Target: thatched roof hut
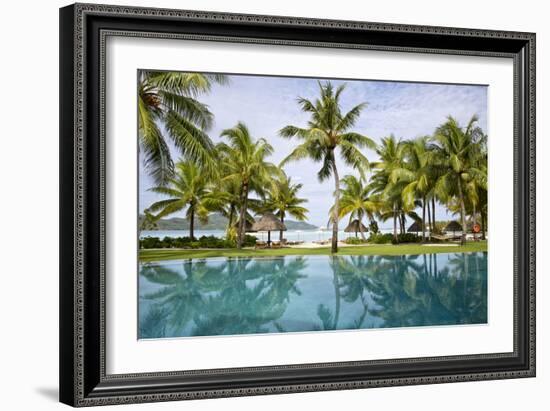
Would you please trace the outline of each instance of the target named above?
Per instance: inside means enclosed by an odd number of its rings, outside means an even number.
[[[252,224],[249,220],[245,221],[245,232],[255,232],[257,231],[253,229],[253,222]],[[237,228],[238,226],[238,221],[237,223]]]
[[[286,227],[274,214],[270,213],[265,213],[261,218],[253,223],[251,227],[252,230],[257,232],[262,231],[287,231]]]
[[[453,233],[457,231],[462,231],[462,227],[460,223],[459,224],[456,220],[450,222],[444,227],[444,231],[452,231]]]
[[[285,225],[272,213],[265,213],[259,220],[255,221],[251,228],[254,232],[267,231],[268,233],[268,244],[272,243],[270,235],[271,231],[286,231],[287,229]]]
[[[352,220],[344,230],[344,232],[349,233],[355,233],[357,237],[357,232],[367,232],[368,228],[361,222],[357,219],[353,220],[353,222]]]
[[[417,233],[422,231],[422,223],[418,221],[416,221],[408,228],[407,232],[413,232]]]
[[[246,220],[245,223],[245,232],[254,232],[256,231],[252,229],[252,225],[253,225],[250,221]],[[237,229],[238,229],[239,225],[239,221],[237,220],[235,220],[232,226]]]

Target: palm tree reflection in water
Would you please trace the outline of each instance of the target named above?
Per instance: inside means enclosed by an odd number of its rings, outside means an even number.
[[[407,256],[291,256],[276,258],[243,258],[154,263],[142,264],[140,270],[140,338],[228,335],[309,331],[487,323],[487,253],[458,254],[430,254]]]

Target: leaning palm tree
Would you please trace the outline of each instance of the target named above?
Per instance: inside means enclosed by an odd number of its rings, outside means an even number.
[[[467,184],[473,179],[483,180],[482,176],[483,172],[475,161],[475,156],[477,152],[476,142],[482,131],[477,125],[478,117],[474,115],[470,120],[466,127],[461,127],[456,119],[449,116],[446,122],[437,129],[434,137],[439,146],[439,160],[443,166],[445,171],[439,178],[436,183],[435,190],[438,197],[449,202],[453,197],[457,198],[460,207],[461,223],[463,228],[461,238],[461,243],[465,243],[466,227],[466,207],[465,203],[466,189]]]
[[[217,150],[226,168],[222,181],[230,181],[237,182],[240,186],[239,210],[237,236],[237,247],[241,249],[244,238],[246,218],[250,192],[254,191],[259,194],[263,194],[264,190],[272,184],[272,177],[280,174],[279,168],[266,160],[273,152],[273,147],[263,138],[255,140],[244,123],[240,122],[235,127],[222,131],[221,136],[227,139],[228,143],[223,142],[218,144]]]
[[[149,208],[144,210],[144,215],[141,221],[139,228],[140,231],[145,230],[157,230],[158,228],[158,216],[154,215]]]
[[[336,150],[339,149],[340,156],[346,164],[358,170],[362,175],[369,167],[369,163],[365,155],[361,152],[359,148],[375,148],[374,141],[363,135],[349,130],[356,124],[362,110],[366,107],[366,103],[358,104],[346,113],[341,112],[340,97],[345,88],[345,84],[339,86],[335,89],[331,83],[327,81],[324,85],[319,82],[320,95],[314,102],[300,96],[298,103],[302,111],[311,115],[306,128],[289,125],[280,130],[279,134],[283,137],[288,138],[297,137],[301,142],[283,161],[280,165],[293,161],[309,158],[317,162],[322,162],[322,166],[318,173],[318,181],[323,181],[333,176],[335,188],[334,195],[332,245],[331,249],[333,253],[337,253],[340,189],[340,180],[336,160]]]
[[[283,223],[287,214],[293,217],[298,221],[302,221],[306,220],[306,213],[309,211],[301,205],[308,201],[307,199],[298,197],[298,193],[303,185],[292,183],[291,178],[283,173],[279,178],[274,180],[274,183],[268,192],[268,196],[265,201],[265,211],[274,212],[280,219],[281,223]],[[280,240],[283,241],[283,231],[281,230],[279,235]]]
[[[169,179],[167,185],[154,187],[149,190],[169,197],[168,199],[157,201],[149,207],[150,210],[158,212],[157,217],[160,218],[186,209],[186,217],[189,222],[189,236],[194,239],[194,229],[195,219],[198,217],[201,222],[206,223],[208,220],[208,212],[218,206],[219,199],[213,197],[209,187],[210,182],[208,177],[195,163],[186,161],[187,162],[180,161],[175,166],[175,171],[174,176]]]
[[[173,172],[174,167],[168,143],[165,137],[165,133],[184,158],[192,160],[211,171],[215,171],[215,162],[212,158],[213,145],[206,132],[212,124],[213,116],[206,105],[197,100],[198,96],[209,91],[213,83],[225,84],[227,80],[225,76],[196,73],[170,72],[139,71],[138,96],[139,144],[143,154],[145,167],[157,184],[162,185],[166,183]]]
[[[348,214],[350,217],[350,223],[356,218],[359,222],[358,226],[363,240],[365,238],[362,221],[365,216],[368,218],[371,224],[374,220],[374,214],[378,211],[380,204],[370,193],[369,187],[364,184],[363,180],[352,175],[347,175],[342,178],[343,189],[340,200],[339,217],[342,218]]]

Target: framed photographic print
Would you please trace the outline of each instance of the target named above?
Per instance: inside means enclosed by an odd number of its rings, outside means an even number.
[[[529,377],[535,373],[535,34],[527,33],[81,4],[60,9],[60,144],[61,154],[60,401],[80,406]]]

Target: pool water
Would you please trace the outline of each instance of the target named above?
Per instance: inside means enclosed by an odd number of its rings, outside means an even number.
[[[140,264],[139,281],[139,339],[156,338],[294,332],[470,324],[482,324],[487,322],[487,253],[452,253],[394,256],[294,256],[259,258],[217,258]]]

